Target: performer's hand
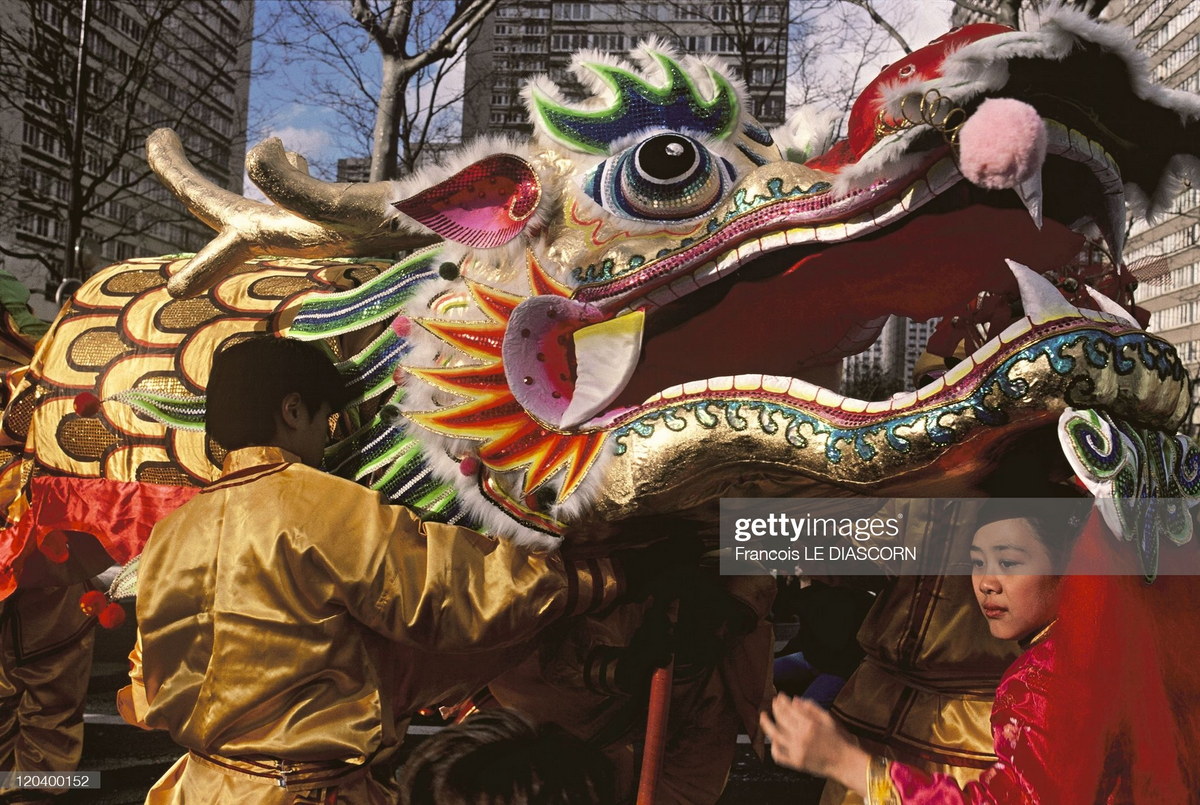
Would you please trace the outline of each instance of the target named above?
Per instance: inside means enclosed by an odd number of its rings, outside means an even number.
[[[760,713],[760,725],[771,742],[772,757],[781,765],[819,776],[831,778],[865,797],[869,756],[845,735],[827,711],[811,701],[779,694],[773,701],[771,713]]]

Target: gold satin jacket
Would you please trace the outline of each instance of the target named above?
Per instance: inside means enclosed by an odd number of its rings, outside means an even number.
[[[376,492],[301,464],[279,448],[253,447],[229,453],[221,478],[156,526],[142,556],[137,610],[142,650],[141,669],[134,657],[132,702],[140,704],[139,681],[144,685],[146,725],[167,729],[178,743],[194,751],[230,756],[258,755],[299,761],[337,759],[359,764],[400,741],[406,716],[418,707],[462,699],[528,650],[523,644],[552,619],[603,607],[619,593],[619,584],[608,559],[566,564],[557,556],[540,556],[463,528],[422,522],[407,508],[384,504]]]

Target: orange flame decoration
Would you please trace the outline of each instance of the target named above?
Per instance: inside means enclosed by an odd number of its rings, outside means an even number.
[[[514,308],[525,298],[469,281],[467,287],[481,310],[487,315],[488,321],[454,321],[418,320],[419,324],[451,347],[483,362],[475,365],[440,368],[406,368],[411,375],[465,398],[461,403],[447,408],[408,415],[412,421],[438,434],[480,441],[479,458],[490,469],[504,472],[526,469],[522,493],[527,496],[560,471],[566,470],[557,500],[565,501],[577,488],[601,452],[607,433],[603,431],[569,433],[552,430],[533,419],[519,404],[508,387],[501,355],[504,333]],[[568,289],[546,274],[531,253],[527,261],[531,292],[568,297]]]

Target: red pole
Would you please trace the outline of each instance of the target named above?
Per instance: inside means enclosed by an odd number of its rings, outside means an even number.
[[[650,687],[644,749],[636,805],[654,805],[658,780],[661,772],[665,743],[673,674],[674,658],[665,667],[656,669],[653,674]]]

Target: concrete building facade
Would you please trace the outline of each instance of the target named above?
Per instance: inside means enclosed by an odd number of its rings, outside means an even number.
[[[167,125],[179,133],[190,161],[218,184],[240,193],[242,188],[254,0],[162,0],[156,3],[90,0],[90,11],[81,186],[85,187],[81,235],[92,254],[86,265],[96,266],[135,256],[195,251],[212,237],[212,230],[187,214],[145,166],[144,137],[156,128]],[[0,164],[11,191],[0,196],[0,242],[2,267],[33,289],[39,315],[50,315],[54,308],[40,299],[42,288],[56,285],[66,245],[72,127],[62,125],[74,115],[74,62],[79,48],[80,0],[0,0],[0,16],[9,48],[20,48],[21,42],[61,51],[62,73],[46,75],[30,66],[0,104]],[[13,255],[32,252],[51,256],[52,268],[36,260]]]

